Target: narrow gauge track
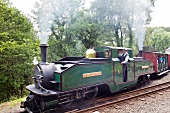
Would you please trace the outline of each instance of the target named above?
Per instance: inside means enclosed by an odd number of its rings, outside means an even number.
[[[68,111],[67,113],[72,113],[72,112],[76,113],[89,112],[93,112],[97,110],[111,106],[113,106],[113,104],[116,104],[121,103],[128,100],[139,97],[154,93],[162,90],[168,89],[170,86],[170,81],[166,82],[152,86],[147,87],[131,91],[121,94],[119,94],[113,97],[113,96],[102,99],[100,99],[96,101],[94,101],[94,103],[90,105],[87,106],[92,106],[84,109],[76,109],[72,111]]]

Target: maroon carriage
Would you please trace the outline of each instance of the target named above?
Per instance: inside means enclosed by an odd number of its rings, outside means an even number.
[[[166,73],[169,71],[168,68],[169,66],[170,68],[170,55],[165,53],[157,52],[152,52],[156,50],[152,49],[147,49],[145,46],[144,49],[142,56],[143,58],[149,60],[153,63],[154,67],[154,72],[159,74],[158,75],[158,76]]]

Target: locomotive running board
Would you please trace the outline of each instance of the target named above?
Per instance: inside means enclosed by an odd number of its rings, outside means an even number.
[[[170,70],[167,70],[158,74],[157,75],[159,76],[169,72]]]

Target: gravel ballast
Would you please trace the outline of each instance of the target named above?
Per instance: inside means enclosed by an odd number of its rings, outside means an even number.
[[[170,88],[169,89],[150,95],[148,95],[143,97],[130,100],[127,101],[123,103],[118,105],[114,105],[111,107],[106,108],[101,110],[96,111],[96,113],[170,113]],[[21,109],[20,106],[20,102],[16,103],[11,106],[10,102],[5,103],[1,104],[0,105],[0,113],[19,113],[24,111],[24,109]],[[152,81],[149,85],[152,85],[157,84],[163,82],[170,81],[170,72],[169,74],[161,78],[162,79]]]

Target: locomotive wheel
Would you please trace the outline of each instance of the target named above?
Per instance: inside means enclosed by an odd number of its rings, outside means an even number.
[[[37,111],[38,108],[36,106],[37,102],[36,104],[37,97],[35,95],[31,95],[31,93],[27,98],[28,103],[27,106],[27,107],[29,111],[27,112],[31,113],[38,112],[41,110]]]
[[[98,87],[94,87],[89,89],[88,89],[86,93],[87,100],[88,99],[95,98],[97,96],[98,92]]]
[[[45,103],[43,98],[38,99],[40,100],[40,108],[43,112],[45,109]]]

